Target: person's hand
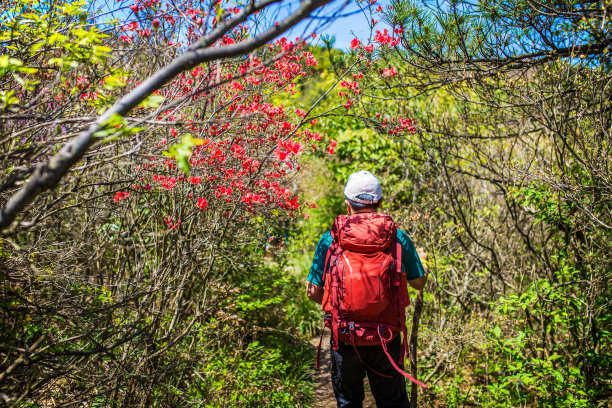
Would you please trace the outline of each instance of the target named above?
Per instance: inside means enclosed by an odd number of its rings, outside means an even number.
[[[425,250],[421,248],[417,248],[417,253],[427,273],[429,269],[429,268],[427,260],[428,256],[428,254]]]
[[[425,253],[425,250],[421,248],[417,248],[417,253],[421,261],[425,261],[426,262],[428,255],[426,251]]]

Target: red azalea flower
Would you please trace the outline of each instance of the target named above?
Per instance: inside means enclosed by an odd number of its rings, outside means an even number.
[[[114,197],[114,203],[116,203],[130,196],[130,193],[126,192],[117,192],[115,196]]]
[[[207,202],[206,198],[198,198],[197,206],[201,209],[205,211],[208,205],[208,200]]]

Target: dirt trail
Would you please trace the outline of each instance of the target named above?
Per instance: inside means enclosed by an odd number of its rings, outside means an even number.
[[[319,370],[315,372],[316,383],[314,392],[315,396],[315,401],[312,408],[331,408],[336,407],[336,400],[333,393],[330,370],[331,365],[330,350],[330,341],[329,334],[327,331],[323,338]],[[363,405],[364,408],[376,408],[374,399],[370,391],[369,385],[366,377],[364,385],[365,389],[365,399]],[[309,341],[317,349],[319,342],[319,335]]]

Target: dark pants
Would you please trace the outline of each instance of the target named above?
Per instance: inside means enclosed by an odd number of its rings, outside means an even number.
[[[352,345],[340,342],[338,351],[331,349],[331,355],[332,363],[331,372],[333,389],[339,408],[361,408],[364,398],[364,390],[363,381],[367,372],[370,387],[378,408],[411,408],[406,389],[404,377],[393,368],[381,346],[359,346],[355,347],[359,355],[355,351]],[[401,342],[399,334],[395,339],[388,343],[387,348],[394,361],[399,360]],[[388,376],[393,378],[384,377],[372,371]]]

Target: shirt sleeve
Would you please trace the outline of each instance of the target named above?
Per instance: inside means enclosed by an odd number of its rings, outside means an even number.
[[[331,233],[328,231],[321,237],[317,245],[312,263],[309,274],[307,280],[315,285],[324,286],[323,277],[327,253],[332,243]]]
[[[399,229],[397,231],[397,239],[402,248],[402,266],[407,276],[407,280],[411,280],[416,279],[425,275],[425,271],[419,257],[415,247],[407,233]]]

